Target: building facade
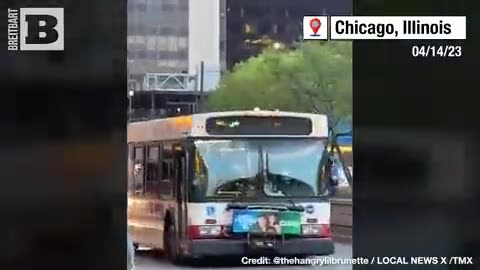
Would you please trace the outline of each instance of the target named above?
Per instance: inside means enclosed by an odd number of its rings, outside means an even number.
[[[227,12],[226,35],[226,41],[227,51],[226,56],[227,68],[231,69],[235,64],[247,59],[261,52],[265,47],[277,45],[280,48],[284,47],[289,48],[296,47],[302,39],[302,24],[304,16],[317,15],[351,15],[353,6],[351,0],[334,0],[326,1],[304,0],[274,0],[276,1],[262,0],[257,1],[249,0],[227,0],[226,6]]]
[[[204,63],[203,82],[203,89],[208,92],[216,88],[219,81],[221,72],[226,68],[226,16],[226,0],[190,0],[189,7],[189,70],[189,74],[199,74],[200,68],[200,63]]]
[[[128,0],[128,68],[131,79],[142,82],[144,74],[165,73],[174,73],[195,75],[199,73],[200,63],[204,62],[206,75],[205,82],[213,81],[213,73],[221,71],[225,66],[225,0]],[[207,82],[206,89],[212,89]]]
[[[197,105],[201,92],[206,93],[214,89],[219,82],[221,71],[225,66],[225,46],[221,49],[220,42],[225,31],[225,0],[128,0],[128,55],[129,93],[134,93],[130,98],[130,106],[129,111],[137,116],[132,117],[142,119],[182,113],[191,113],[199,110]]]
[[[134,77],[148,73],[184,73],[188,72],[188,20],[189,10],[188,8],[189,0],[128,0],[128,36],[127,40],[129,73]]]
[[[350,0],[321,1],[309,0],[261,0],[257,1],[249,0],[128,0],[128,56],[129,90],[134,90],[134,96],[131,100],[130,111],[142,111],[141,118],[158,117],[165,114],[190,113],[197,111],[200,92],[207,94],[218,86],[222,72],[230,69],[236,64],[260,53],[265,47],[276,45],[289,48],[297,46],[302,37],[302,20],[304,15],[351,15],[352,5]]]

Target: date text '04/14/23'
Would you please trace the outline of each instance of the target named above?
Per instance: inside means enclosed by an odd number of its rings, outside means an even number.
[[[413,57],[434,57],[451,58],[455,58],[462,57],[463,53],[462,46],[454,45],[444,45],[440,46],[428,45],[415,46],[417,45],[411,47],[411,53]]]

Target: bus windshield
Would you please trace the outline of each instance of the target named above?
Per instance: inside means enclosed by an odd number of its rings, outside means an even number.
[[[196,149],[195,166],[195,178],[193,182],[194,198],[201,198],[230,196],[247,198],[263,196],[274,197],[304,197],[317,196],[323,192],[319,189],[321,161],[325,147],[325,141],[316,139],[234,139],[230,140],[195,140]]]

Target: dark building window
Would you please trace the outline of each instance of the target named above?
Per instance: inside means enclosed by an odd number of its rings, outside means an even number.
[[[174,11],[175,9],[175,5],[174,5],[170,3],[162,3],[161,8],[164,11]]]
[[[179,58],[187,58],[188,56],[188,51],[186,50],[181,50],[177,52],[178,59]]]
[[[183,11],[188,11],[189,5],[188,6],[188,1],[181,1],[179,7],[180,10]]]
[[[160,30],[160,35],[175,35],[176,33],[175,29],[171,27],[162,27]]]
[[[158,52],[155,50],[149,50],[147,51],[146,52],[146,58],[149,59],[157,59]]]
[[[154,27],[150,26],[149,27],[145,27],[147,28],[145,32],[146,32],[147,35],[154,35],[158,34],[159,30],[158,27]]]
[[[323,10],[323,8],[322,8],[317,11],[313,11],[305,8],[300,7],[296,7],[292,9],[289,9],[290,15],[292,17],[296,19],[303,18],[303,16],[313,16],[318,13],[321,14],[321,10]],[[311,15],[308,15],[309,14]]]
[[[158,51],[159,58],[163,60],[175,60],[181,58],[186,58],[188,54],[187,51],[171,51],[161,50],[163,51]]]
[[[276,8],[273,13],[276,17],[280,18],[285,17],[285,9],[283,8]]]
[[[234,32],[236,36],[238,33],[243,31],[241,22],[236,21],[236,22],[229,23],[227,27],[227,33],[229,34],[231,30],[232,36]]]
[[[179,30],[179,35],[182,36],[188,36],[189,30],[188,32],[188,27],[181,27]]]
[[[225,51],[225,41],[220,41],[220,46],[219,44],[220,50],[221,51]]]
[[[144,59],[148,56],[147,55],[146,51],[138,51],[137,53],[137,57],[140,59]]]
[[[135,5],[135,10],[139,11],[140,12],[146,12],[147,8],[147,5],[144,3],[139,3]]]
[[[132,25],[131,32],[128,34],[133,35],[145,35],[147,32],[147,27],[144,26],[146,25],[140,24],[134,24],[136,25]]]
[[[249,17],[257,18],[261,18],[264,17],[269,13],[269,9],[265,8],[266,7],[262,7],[256,6],[258,7],[249,7],[247,13],[248,11]]]
[[[269,34],[270,32],[272,23],[268,21],[263,21],[258,24],[258,34],[262,35]]]
[[[286,28],[284,24],[278,24],[277,27],[277,32],[278,34],[282,34],[286,32]]]

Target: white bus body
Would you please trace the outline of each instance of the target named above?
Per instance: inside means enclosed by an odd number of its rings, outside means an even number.
[[[288,215],[300,217],[301,231],[297,236],[277,240],[269,250],[286,255],[308,255],[331,254],[334,250],[330,232],[330,204],[327,198],[321,195],[320,166],[327,143],[328,131],[327,117],[323,115],[272,111],[232,111],[200,114],[148,121],[128,124],[129,159],[128,166],[129,181],[128,216],[129,229],[134,243],[158,249],[165,249],[169,258],[176,261],[180,258],[231,255],[243,255],[250,252],[250,231],[245,235],[232,232],[232,214],[246,210],[251,214],[271,212],[293,213]],[[265,199],[235,189],[239,183],[257,192],[247,183],[254,174],[248,171],[259,172],[255,177],[277,177],[276,184],[266,182],[258,188],[264,192]],[[301,134],[299,129],[289,130],[290,126],[300,125],[301,120],[311,125]],[[272,128],[255,126],[249,119],[272,124]],[[249,123],[249,127],[242,130],[242,123]],[[248,132],[258,127],[258,132]],[[240,180],[228,180],[230,176]],[[304,180],[293,183],[294,179]],[[300,121],[290,122],[292,118]],[[213,122],[208,119],[220,119]],[[278,127],[279,133],[273,131]]]

